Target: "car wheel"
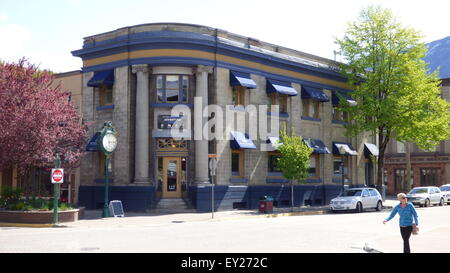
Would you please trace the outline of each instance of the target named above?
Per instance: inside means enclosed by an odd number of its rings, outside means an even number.
[[[441,198],[439,204],[439,206],[443,206],[444,204],[444,200],[445,199]]]
[[[382,207],[382,202],[380,201],[379,200],[376,207],[376,211],[381,211]]]
[[[356,206],[355,212],[357,213],[361,213],[363,210],[362,203],[360,202],[358,202]]]
[[[430,200],[428,199],[426,199],[424,205],[424,207],[429,207],[430,205]]]

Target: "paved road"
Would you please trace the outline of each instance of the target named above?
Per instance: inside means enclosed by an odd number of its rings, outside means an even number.
[[[398,216],[385,225],[381,222],[387,217],[389,210],[380,212],[367,212],[359,214],[345,213],[319,215],[287,216],[271,218],[256,218],[230,212],[220,212],[215,214],[215,219],[211,219],[211,214],[175,214],[159,216],[133,216],[118,218],[83,220],[68,224],[63,228],[24,228],[0,227],[0,252],[155,252],[160,253],[183,252],[218,252],[222,253],[239,252],[250,253],[279,252],[310,252],[347,253],[362,252],[365,244],[383,252],[402,252],[402,243],[398,226]],[[442,207],[418,208],[421,230],[420,235],[411,237],[411,248],[413,252],[450,252],[450,206]]]

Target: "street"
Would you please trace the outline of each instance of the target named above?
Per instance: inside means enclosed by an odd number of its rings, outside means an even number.
[[[67,227],[55,228],[32,228],[0,227],[0,252],[36,252],[40,253],[51,252],[65,253],[80,252],[136,252],[159,253],[185,252],[228,253],[236,252],[253,253],[291,252],[296,253],[312,252],[316,253],[364,253],[363,247],[366,245],[383,252],[402,252],[402,242],[398,225],[398,215],[384,226],[381,222],[388,216],[389,211],[374,212],[370,211],[358,214],[349,213],[297,216],[287,216],[272,218],[244,217],[224,217],[228,212],[217,212],[214,219],[210,219],[210,214],[177,214],[154,216],[130,216],[122,218],[116,218],[85,220],[65,224]],[[420,234],[411,238],[411,252],[450,252],[450,206],[446,205],[442,207],[416,208],[419,215]]]

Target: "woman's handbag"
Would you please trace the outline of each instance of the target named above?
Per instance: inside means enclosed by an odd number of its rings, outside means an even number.
[[[419,233],[419,228],[415,225],[413,225],[412,235],[413,234],[414,235],[418,235]]]

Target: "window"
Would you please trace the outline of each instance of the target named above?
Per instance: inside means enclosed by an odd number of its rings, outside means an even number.
[[[341,156],[335,156],[333,160],[333,172],[335,177],[337,178],[342,176],[342,171],[341,164],[342,160]],[[349,178],[349,160],[348,156],[344,156],[344,178]]]
[[[333,107],[332,114],[332,120],[339,121],[341,121],[348,122],[349,118],[348,117],[348,112],[343,111],[341,110],[337,107]]]
[[[287,100],[288,96],[286,95],[281,94],[277,93],[272,93],[270,94],[269,103],[269,112],[271,108],[270,106],[273,105],[278,105],[279,107],[279,112],[282,113],[286,113],[288,112],[287,105]]]
[[[397,141],[397,153],[404,153],[406,152],[405,143]]]
[[[157,95],[157,101],[164,103],[178,103],[187,102],[188,91],[189,83],[189,77],[185,75],[157,75],[156,83]]]
[[[277,167],[277,161],[281,156],[281,154],[277,153],[269,153],[268,158],[268,172],[274,173],[277,172],[282,172],[282,170],[281,169]]]
[[[436,186],[438,185],[439,177],[439,173],[440,169],[438,168],[422,168],[424,169],[420,169],[420,185],[423,186]]]
[[[99,99],[99,105],[101,106],[105,106],[112,105],[113,103],[113,92],[112,87],[109,87],[105,85],[101,85],[101,86],[96,89],[98,89]]]
[[[235,177],[243,177],[244,175],[244,151],[238,150],[232,150],[232,158],[231,162],[232,168],[232,176]]]
[[[245,103],[245,92],[246,88],[241,86],[234,86],[232,89],[232,102],[234,106],[243,105],[244,107]]]
[[[308,99],[302,99],[302,116],[305,117],[316,118],[320,118],[319,112],[320,110],[320,101],[316,100]]]
[[[320,164],[319,155],[317,154],[312,154],[310,158],[310,162],[309,175],[310,178],[319,178],[320,174],[319,175],[320,168]]]
[[[187,141],[185,140],[176,140],[172,138],[158,138],[157,141],[157,149],[160,150],[167,150],[176,149],[174,150],[181,149],[187,149]]]

